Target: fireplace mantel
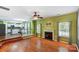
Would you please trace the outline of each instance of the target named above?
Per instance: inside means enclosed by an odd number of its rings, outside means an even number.
[[[44,30],[44,32],[52,32],[54,31],[48,30]]]

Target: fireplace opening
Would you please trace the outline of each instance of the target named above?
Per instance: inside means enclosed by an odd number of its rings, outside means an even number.
[[[45,32],[45,39],[52,40],[53,36],[52,38],[52,32]]]

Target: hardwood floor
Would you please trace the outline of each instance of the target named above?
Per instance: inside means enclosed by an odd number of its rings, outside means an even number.
[[[65,51],[64,52],[70,51],[68,52],[77,52],[77,50],[75,46],[74,45],[70,45],[60,42],[52,41],[40,38],[32,36],[33,37],[26,38],[28,37],[19,37],[8,40],[3,40],[5,41],[0,42],[1,46],[0,47],[0,52],[54,52],[63,51],[61,52]],[[4,42],[4,43],[3,44],[3,42]]]

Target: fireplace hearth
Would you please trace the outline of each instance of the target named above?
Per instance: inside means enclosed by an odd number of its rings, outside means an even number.
[[[52,40],[53,37],[52,32],[45,32],[45,39]]]

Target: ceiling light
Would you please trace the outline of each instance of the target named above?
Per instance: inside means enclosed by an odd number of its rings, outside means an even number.
[[[32,18],[33,20],[42,19],[44,17],[40,17],[39,13],[38,15],[37,12],[34,12],[34,14]]]

